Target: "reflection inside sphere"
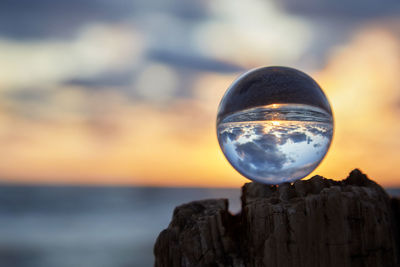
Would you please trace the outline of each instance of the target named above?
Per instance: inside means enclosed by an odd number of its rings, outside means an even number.
[[[331,142],[333,131],[332,116],[320,108],[298,104],[275,104],[266,106],[253,108],[234,113],[224,118],[217,126],[218,138],[224,153],[235,169],[250,179],[260,182],[271,184],[279,184],[285,182],[290,182],[304,177],[314,170],[326,154]]]

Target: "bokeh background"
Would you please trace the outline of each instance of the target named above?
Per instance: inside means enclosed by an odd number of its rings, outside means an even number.
[[[242,72],[255,67],[270,65],[285,65],[303,70],[317,80],[330,100],[335,115],[335,133],[331,148],[322,164],[312,173],[335,179],[343,179],[354,168],[359,168],[386,188],[400,187],[400,2],[396,0],[325,1],[321,0],[251,0],[247,1],[207,0],[116,0],[112,1],[100,0],[1,0],[0,7],[0,176],[2,185],[0,192],[0,261],[6,266],[150,266],[152,261],[151,248],[159,231],[168,224],[174,205],[197,198],[223,196],[234,199],[233,211],[238,208],[239,187],[246,181],[227,162],[219,148],[215,131],[215,120],[218,104],[228,86]]]

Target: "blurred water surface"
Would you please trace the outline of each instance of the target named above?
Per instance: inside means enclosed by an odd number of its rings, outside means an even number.
[[[0,186],[0,266],[25,267],[74,267],[79,266],[92,267],[109,267],[152,266],[154,261],[153,254],[153,247],[159,232],[166,228],[170,221],[174,207],[188,201],[210,198],[228,198],[230,202],[230,210],[237,213],[240,209],[240,189],[202,188],[122,187],[29,186]],[[390,195],[400,196],[400,188],[388,188]]]
[[[230,199],[231,210],[239,211],[240,189],[179,188],[113,187],[10,186],[0,186],[0,266],[27,267],[74,267],[79,266],[92,267],[104,267],[152,266],[154,261],[152,252],[154,243],[160,231],[168,226],[175,206],[190,201],[199,199],[224,197]]]

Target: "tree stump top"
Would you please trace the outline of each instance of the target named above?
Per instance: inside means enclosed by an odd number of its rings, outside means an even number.
[[[160,233],[154,248],[156,266],[294,266],[299,267],[324,266],[400,266],[399,243],[400,201],[387,195],[383,189],[356,168],[344,181],[334,181],[317,175],[308,180],[302,180],[277,186],[271,186],[253,182],[245,184],[242,188],[242,211],[235,215],[228,212],[228,199],[213,199],[196,201],[176,207],[170,225]]]

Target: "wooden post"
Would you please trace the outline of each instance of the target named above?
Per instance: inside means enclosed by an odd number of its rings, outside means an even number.
[[[308,180],[277,186],[269,186],[257,183],[246,183],[242,189],[242,212],[233,216],[228,210],[228,201],[224,199],[213,199],[193,202],[179,206],[175,210],[169,227],[160,233],[154,248],[156,267],[187,266],[224,266],[319,267],[323,266],[342,267],[371,266],[394,267],[399,266],[399,252],[400,200],[389,197],[379,185],[369,179],[358,170],[353,170],[347,179],[340,181],[335,181],[316,176]]]

